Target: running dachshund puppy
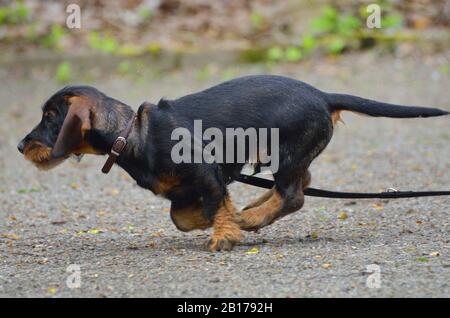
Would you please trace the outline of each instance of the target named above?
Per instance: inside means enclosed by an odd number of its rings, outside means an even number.
[[[19,151],[40,169],[51,169],[72,155],[91,154],[102,155],[109,154],[116,139],[125,128],[134,119],[125,148],[116,161],[140,186],[171,200],[171,218],[180,231],[213,228],[213,233],[209,241],[210,251],[229,250],[241,239],[241,230],[255,231],[301,208],[304,203],[303,191],[310,184],[311,178],[308,168],[313,159],[321,153],[330,141],[341,111],[350,111],[378,117],[406,118],[440,116],[449,113],[440,109],[394,105],[343,94],[325,93],[301,81],[279,76],[262,75],[243,77],[228,81],[203,91],[174,100],[160,100],[158,105],[143,104],[135,115],[131,107],[102,93],[93,87],[83,86],[65,87],[52,96],[43,106],[43,115],[41,121],[18,145]],[[214,127],[224,132],[226,128],[279,128],[279,167],[274,174],[275,186],[261,197],[237,213],[226,188],[240,173],[244,163],[175,163],[171,158],[171,151],[176,141],[172,140],[171,134],[175,128],[183,127],[192,132],[194,120],[202,120],[203,129]]]

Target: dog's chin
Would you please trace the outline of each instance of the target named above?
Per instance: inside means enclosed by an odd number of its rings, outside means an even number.
[[[57,158],[53,158],[51,153],[53,149],[38,142],[33,142],[26,146],[24,150],[24,154],[25,158],[33,163],[38,169],[43,170],[49,170],[54,168],[60,164],[67,159],[67,157]]]
[[[41,170],[45,171],[50,170],[56,167],[62,163],[65,159],[66,158],[61,158],[63,159],[54,159],[49,161],[43,162],[31,162],[40,170]]]

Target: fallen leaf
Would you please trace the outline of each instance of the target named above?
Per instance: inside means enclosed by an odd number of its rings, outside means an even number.
[[[0,237],[9,239],[14,240],[19,240],[20,238],[21,237],[16,234],[12,233],[5,233],[0,235],[2,236]]]
[[[250,255],[258,254],[259,253],[259,249],[256,247],[252,247],[254,248],[249,249],[246,253]]]
[[[441,254],[437,251],[434,251],[430,253],[430,256],[435,257],[441,256],[439,255]]]
[[[316,232],[311,232],[310,237],[314,240],[318,239],[318,233]]]
[[[48,293],[53,294],[57,293],[57,289],[55,288],[48,288],[47,291]]]
[[[155,232],[152,234],[150,235],[153,237],[162,237],[164,233],[164,230],[163,229],[159,229],[159,230]]]
[[[94,228],[87,231],[88,234],[95,234],[93,235],[98,234],[102,232],[98,229]]]
[[[327,269],[331,268],[333,266],[329,263],[324,263],[323,265],[322,263],[322,268]]]
[[[74,182],[73,181],[70,185],[71,188],[76,190],[79,189],[79,185],[76,183]]]
[[[102,210],[100,211],[99,211],[96,213],[97,217],[102,217],[106,215],[107,213],[108,212]]]
[[[348,216],[346,212],[342,211],[343,212],[340,212],[338,217],[340,220],[344,220],[348,218]]]
[[[424,170],[423,169],[422,166],[417,164],[418,165],[413,165],[411,166],[411,170],[414,171],[420,172]]]
[[[415,29],[422,30],[426,29],[430,24],[431,22],[429,18],[427,17],[417,17],[413,19],[413,25]]]
[[[374,205],[373,203],[373,208],[379,211],[384,209],[383,205],[380,203],[375,203]]]
[[[427,262],[430,260],[428,258],[424,257],[423,257],[416,258],[416,261],[423,262]]]

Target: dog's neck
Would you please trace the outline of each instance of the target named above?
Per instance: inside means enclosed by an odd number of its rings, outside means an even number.
[[[153,151],[146,146],[150,143],[151,137],[149,133],[150,125],[149,116],[150,108],[154,105],[148,104],[142,104],[139,108],[133,125],[127,139],[127,144],[123,151],[115,162],[128,173],[132,178],[136,180],[138,184],[146,188],[150,188],[153,182],[153,176],[151,173],[153,164],[152,160],[153,156],[142,154]],[[89,137],[92,145],[104,154],[108,154],[111,150],[112,145],[117,138],[125,129],[129,121],[133,120],[135,114],[130,107],[125,105],[127,107],[119,111],[115,111],[115,115],[122,117],[112,119],[105,130],[99,130],[93,129]]]

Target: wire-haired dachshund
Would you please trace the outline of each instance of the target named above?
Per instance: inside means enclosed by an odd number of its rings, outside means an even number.
[[[142,104],[136,115],[131,107],[89,86],[72,86],[63,88],[52,96],[43,106],[43,115],[41,121],[18,145],[19,151],[39,168],[50,169],[74,154],[108,155],[116,139],[128,124],[135,118],[124,149],[116,163],[129,173],[138,185],[171,200],[171,218],[180,231],[213,228],[213,233],[209,241],[209,250],[229,250],[241,239],[241,230],[254,231],[270,224],[288,214],[300,209],[304,203],[303,190],[309,185],[311,178],[308,168],[313,159],[321,153],[330,141],[341,111],[350,111],[375,116],[402,118],[441,116],[449,113],[440,109],[394,105],[343,94],[326,93],[300,81],[280,76],[261,75],[238,78],[175,100],[160,100],[158,105]],[[174,163],[171,157],[171,150],[175,143],[170,136],[174,129],[183,127],[192,132],[194,120],[202,120],[203,129],[217,128],[225,133],[226,128],[279,128],[279,169],[273,173],[275,186],[237,214],[226,187],[239,175],[245,163]]]

